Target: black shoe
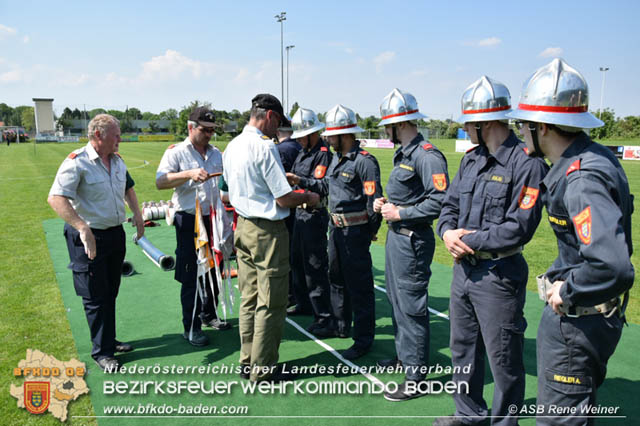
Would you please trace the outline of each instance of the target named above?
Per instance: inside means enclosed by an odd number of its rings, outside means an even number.
[[[217,318],[215,318],[209,321],[202,321],[202,325],[208,326],[216,330],[222,331],[224,330],[228,330],[231,328],[231,324],[228,323]]]
[[[250,378],[251,366],[248,364],[242,364],[241,366],[240,377],[245,380],[249,380]]]
[[[308,311],[306,311],[301,308],[299,308],[299,305],[295,305],[295,306],[288,308],[286,312],[288,316],[305,316],[312,315],[312,313]]]
[[[461,417],[458,417],[453,414],[450,416],[436,418],[432,424],[434,426],[468,426],[468,424],[464,422],[463,422]]]
[[[391,367],[395,368],[397,367],[401,367],[402,365],[402,361],[401,361],[396,357],[392,358],[379,360],[376,363],[377,366],[386,368]]]
[[[395,392],[384,392],[384,398],[390,401],[398,402],[399,401],[404,401],[416,398],[427,395],[427,391],[420,391],[419,387],[420,383],[424,383],[425,382],[420,382],[405,380],[406,381],[400,384]]]
[[[336,337],[338,336],[338,332],[335,328],[328,326],[320,326],[310,331],[310,332],[316,336],[318,337],[325,338]]]
[[[355,344],[346,350],[342,352],[342,355],[345,359],[350,360],[354,360],[363,356],[369,352],[370,348],[370,347],[365,348]]]
[[[115,352],[118,352],[123,353],[132,351],[134,348],[130,344],[122,342],[116,340],[115,343]]]
[[[187,340],[191,345],[196,346],[206,346],[209,344],[209,340],[202,330],[194,330],[191,339],[189,339],[189,332],[185,331],[183,334],[183,338]]]
[[[96,360],[97,365],[104,371],[107,372],[114,372],[118,369],[120,365],[119,363],[115,358],[111,357],[103,357]]]
[[[324,326],[320,323],[314,321],[314,322],[307,327],[306,326],[306,331],[310,333],[312,333],[317,329],[324,328]]]

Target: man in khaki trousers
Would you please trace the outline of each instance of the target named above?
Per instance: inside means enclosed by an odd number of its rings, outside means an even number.
[[[319,196],[313,192],[295,193],[288,184],[279,154],[272,139],[281,123],[286,120],[281,104],[277,98],[268,94],[260,94],[253,98],[249,123],[240,135],[231,141],[223,155],[224,178],[228,185],[230,202],[239,214],[235,236],[238,266],[238,282],[242,297],[239,316],[239,327],[241,342],[240,362],[243,366],[241,377],[256,381],[269,380],[273,381],[292,380],[291,376],[282,373],[277,367],[279,345],[281,341],[288,299],[289,237],[284,220],[290,213],[290,208],[305,203],[312,206],[319,202]]]

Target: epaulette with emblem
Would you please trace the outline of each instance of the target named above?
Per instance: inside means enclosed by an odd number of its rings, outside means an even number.
[[[74,159],[76,158],[78,154],[74,152],[73,152],[69,154],[68,157],[70,159]]]
[[[369,155],[369,152],[367,151],[362,150],[361,149],[360,154],[365,155]]]
[[[267,137],[269,136],[263,135],[260,137],[265,140],[269,140],[272,138]]]
[[[529,155],[529,151],[527,147],[524,147],[523,149],[526,155]]]
[[[569,167],[566,172],[566,176],[575,171],[580,170],[580,159],[574,161]]]
[[[171,144],[167,149],[173,149],[176,145],[175,144]]]
[[[434,148],[432,144],[428,143],[427,143],[423,145],[422,144],[422,148],[425,150],[430,150]]]
[[[321,146],[320,149],[320,151],[324,152],[328,152],[328,148],[324,146]]]

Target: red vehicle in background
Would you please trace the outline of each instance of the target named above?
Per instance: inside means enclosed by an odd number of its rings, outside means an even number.
[[[2,130],[2,141],[8,143],[17,142],[19,137],[19,142],[26,142],[29,138],[29,134],[22,128],[17,129],[11,128],[12,129]]]

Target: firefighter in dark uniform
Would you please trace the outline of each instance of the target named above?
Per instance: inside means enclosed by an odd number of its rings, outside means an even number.
[[[459,120],[477,147],[466,153],[444,201],[436,231],[455,260],[450,300],[450,343],[453,367],[471,367],[469,372],[453,373],[453,381],[469,385],[468,394],[457,393],[453,395],[456,408],[455,416],[438,418],[433,425],[463,425],[485,422],[488,411],[483,395],[486,352],[494,381],[494,389],[491,424],[514,425],[518,422],[517,413],[512,413],[511,404],[520,407],[524,401],[525,377],[523,357],[524,333],[527,324],[523,314],[528,276],[528,266],[522,254],[523,246],[530,241],[541,218],[542,204],[539,199],[540,184],[548,168],[542,160],[529,157],[523,144],[508,127],[506,114],[510,109],[510,93],[503,84],[484,76],[465,89],[462,98],[462,115]]]
[[[382,196],[379,165],[374,156],[361,149],[354,135],[363,131],[357,124],[355,112],[341,105],[337,105],[326,113],[326,130],[323,134],[335,152],[324,179],[289,177],[289,182],[318,193],[329,194],[330,219],[329,236],[329,273],[332,313],[335,318],[335,334],[341,337],[348,337],[353,316],[353,345],[342,353],[343,357],[351,360],[363,356],[370,350],[375,334],[375,304],[371,258],[369,247],[381,224],[381,215],[373,211],[374,200]]]
[[[312,311],[315,321],[306,329],[321,336],[333,334],[330,309],[327,246],[327,234],[329,218],[326,206],[326,192],[321,194],[321,202],[312,208],[304,205],[296,207],[291,252],[291,262],[293,274],[292,286],[297,305],[295,309],[302,313]],[[292,124],[294,131],[292,135],[302,147],[291,169],[291,174],[304,178],[324,179],[331,157],[329,149],[320,137],[320,132],[325,127],[311,109],[299,108],[293,117]],[[295,191],[305,191],[296,185]]]
[[[49,194],[48,202],[57,214],[65,221],[64,232],[67,243],[76,294],[81,296],[93,344],[91,355],[101,369],[112,371],[120,366],[113,353],[132,351],[131,345],[116,340],[116,300],[119,290],[122,266],[125,255],[125,233],[121,224],[126,221],[125,202],[132,211],[138,239],[144,235],[144,226],[132,180],[118,152],[120,137],[119,121],[109,114],[99,114],[91,120],[88,126],[89,141],[86,146],[71,153],[60,166]]]
[[[416,100],[411,94],[395,89],[383,99],[380,109],[382,120],[379,125],[384,126],[387,134],[394,143],[400,145],[393,157],[393,166],[386,189],[388,197],[375,199],[374,210],[380,212],[389,225],[386,242],[385,275],[388,299],[391,303],[397,358],[406,369],[406,381],[394,392],[384,392],[385,399],[393,401],[403,401],[422,395],[415,386],[407,388],[408,382],[418,382],[424,380],[425,374],[420,372],[420,368],[428,365],[429,343],[428,285],[431,273],[430,268],[435,248],[435,241],[431,224],[438,217],[449,181],[446,160],[443,154],[418,132],[415,120],[427,117],[419,112]],[[396,365],[395,359],[381,365]]]
[[[578,425],[593,424],[593,419],[584,418],[582,409],[596,403],[596,391],[605,379],[607,363],[621,337],[627,293],[633,284],[634,270],[630,258],[632,253],[631,224],[633,201],[627,178],[619,162],[610,150],[593,141],[581,130],[599,127],[605,124],[588,112],[588,86],[582,75],[560,59],[555,59],[531,76],[525,84],[518,108],[509,115],[517,120],[531,154],[546,157],[554,166],[541,184],[542,197],[548,213],[549,221],[558,241],[558,256],[546,273],[538,277],[540,297],[547,302],[538,329],[537,345],[538,405],[545,407],[545,416],[553,415],[548,406],[576,408],[577,414],[561,417],[539,417],[536,424],[565,424]]]

